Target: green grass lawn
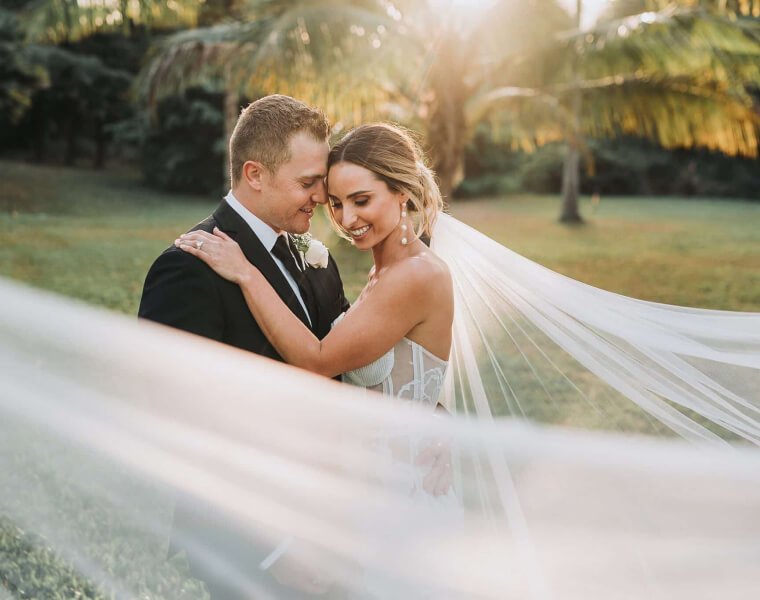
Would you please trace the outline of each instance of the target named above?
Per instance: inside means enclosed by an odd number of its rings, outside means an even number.
[[[704,199],[642,198],[604,198],[593,214],[586,202],[583,208],[589,223],[571,228],[557,223],[558,197],[524,195],[463,202],[451,207],[454,215],[516,251],[551,268],[593,285],[632,296],[661,302],[733,310],[760,310],[760,203]],[[6,276],[128,314],[136,314],[145,273],[153,260],[178,235],[209,214],[220,198],[161,194],[143,187],[132,170],[102,172],[46,167],[0,161],[0,276]],[[588,397],[572,393],[557,372],[546,381],[554,397],[533,397],[533,374],[505,338],[503,358],[515,396],[529,401],[517,411],[505,405],[500,409],[543,422],[579,427],[667,434],[629,401],[612,394],[597,398],[594,381],[574,364],[562,365],[563,370],[576,373],[575,381],[588,387]],[[48,593],[85,588],[75,572],[12,524],[0,519],[0,555],[16,565],[17,587]],[[364,283],[372,256],[357,252],[333,234],[323,214],[314,220],[314,234],[330,246],[343,274],[348,296],[354,298]],[[188,588],[187,597],[203,597],[184,572],[155,559],[150,574],[156,585]],[[100,531],[111,532],[109,514],[94,512],[91,517]],[[493,380],[483,384],[501,398]],[[95,591],[87,591],[83,597],[98,597]],[[531,393],[520,394],[523,383]],[[112,551],[124,556],[123,546]]]
[[[583,208],[589,223],[576,228],[557,224],[558,198],[522,195],[457,203],[451,208],[454,215],[518,252],[553,269],[590,284],[628,295],[666,303],[735,310],[760,310],[760,203],[723,200],[656,198],[604,198],[592,214],[586,202]],[[135,314],[144,277],[151,262],[175,237],[211,212],[219,199],[207,197],[163,194],[142,186],[137,175],[129,170],[100,173],[87,170],[32,166],[24,163],[0,162],[0,274],[115,310]],[[322,214],[314,223],[314,234],[330,246],[341,268],[349,297],[355,297],[363,284],[372,256],[357,252],[333,235]]]

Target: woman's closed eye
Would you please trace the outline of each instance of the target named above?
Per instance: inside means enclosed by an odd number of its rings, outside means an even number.
[[[370,198],[367,196],[358,196],[354,198],[349,200],[355,206],[365,206],[369,202]],[[331,208],[336,209],[340,209],[343,205],[341,201],[334,197],[330,197],[329,200]]]

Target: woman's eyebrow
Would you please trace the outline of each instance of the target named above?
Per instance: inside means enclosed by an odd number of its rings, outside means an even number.
[[[371,190],[360,190],[347,195],[347,198],[352,198],[359,195],[371,193]]]

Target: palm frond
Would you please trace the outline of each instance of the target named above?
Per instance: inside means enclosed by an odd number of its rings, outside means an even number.
[[[579,56],[580,76],[593,79],[612,73],[638,72],[682,75],[710,72],[749,83],[760,83],[760,39],[756,22],[738,21],[728,16],[699,9],[686,9],[671,6],[659,12],[648,12],[603,23],[591,30],[583,32],[576,31],[566,32],[558,37],[561,47]],[[572,74],[568,70],[556,74],[557,79],[569,78]]]
[[[27,5],[20,15],[29,39],[33,41],[56,43],[76,40],[93,34],[100,31],[122,31],[129,27],[129,23],[165,28],[194,26],[197,20],[200,3],[194,0],[174,0],[170,2],[154,0],[145,0],[138,2],[106,0],[90,0],[86,3],[81,3],[76,0],[34,0]]]
[[[259,7],[258,16],[246,23],[232,23],[184,32],[167,39],[141,74],[138,84],[138,94],[152,103],[163,95],[201,83],[235,92],[243,96],[254,97],[273,92],[286,93],[322,106],[329,115],[353,122],[372,117],[382,110],[383,103],[393,99],[393,71],[399,63],[399,45],[389,44],[388,17],[374,9],[356,6],[336,14],[336,1],[314,0],[289,6],[274,2],[254,3]]]
[[[727,86],[725,81],[667,77],[663,78],[644,78],[630,77],[608,81],[586,82],[583,94],[583,115],[581,128],[588,135],[596,137],[610,137],[623,134],[644,137],[657,142],[666,148],[697,147],[719,151],[729,155],[739,155],[754,157],[758,156],[758,134],[760,130],[760,117],[751,97],[741,88]]]

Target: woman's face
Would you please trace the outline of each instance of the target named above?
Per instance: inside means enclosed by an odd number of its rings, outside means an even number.
[[[406,196],[399,192],[394,192],[369,169],[347,162],[340,162],[330,168],[327,179],[329,204],[335,219],[350,235],[356,247],[364,250],[369,249],[389,238],[403,237],[399,224],[401,208]]]

